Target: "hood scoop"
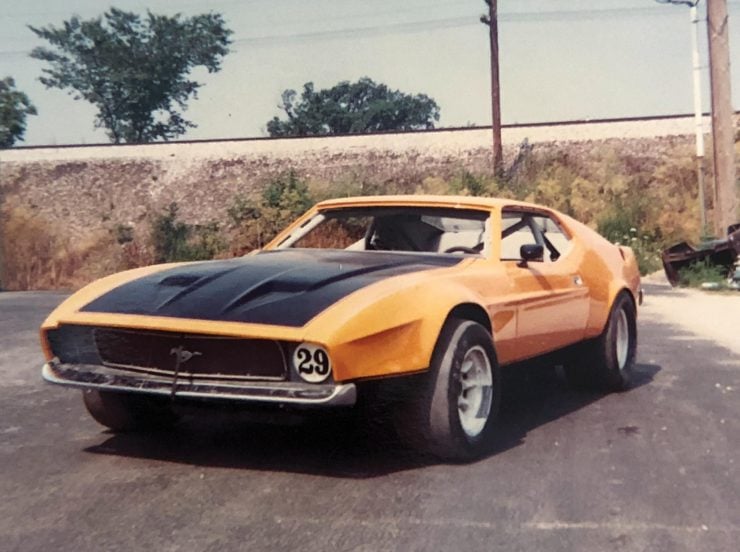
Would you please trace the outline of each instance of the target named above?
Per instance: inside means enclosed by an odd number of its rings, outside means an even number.
[[[190,285],[196,282],[201,279],[201,276],[193,274],[184,274],[180,275],[174,275],[168,276],[159,281],[159,285],[167,287],[185,287]]]

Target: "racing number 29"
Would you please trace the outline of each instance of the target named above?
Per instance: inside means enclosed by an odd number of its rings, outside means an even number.
[[[324,376],[328,375],[330,368],[328,355],[323,349],[317,348],[312,352],[307,348],[301,347],[296,350],[296,356],[298,361],[297,366],[299,373],[309,375],[313,375]]]

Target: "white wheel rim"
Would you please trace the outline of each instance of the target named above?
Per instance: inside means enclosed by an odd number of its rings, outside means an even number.
[[[483,430],[490,414],[493,394],[492,379],[492,371],[490,361],[486,352],[481,346],[475,346],[468,350],[463,359],[460,371],[460,390],[458,398],[458,415],[463,430],[470,439],[479,435]]]
[[[617,363],[620,371],[624,369],[626,365],[629,351],[630,340],[629,327],[627,315],[624,309],[621,309],[618,314],[616,328],[616,351]]]

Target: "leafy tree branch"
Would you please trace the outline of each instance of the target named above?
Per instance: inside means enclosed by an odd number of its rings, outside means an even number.
[[[223,57],[228,53],[231,33],[220,14],[210,13],[187,18],[178,14],[171,17],[147,12],[146,17],[112,8],[101,17],[85,20],[73,17],[59,26],[29,27],[35,34],[49,43],[49,47],[36,47],[30,57],[47,62],[40,80],[46,87],[67,90],[75,98],[90,102],[99,110],[94,125],[104,128],[112,142],[140,143],[176,138],[197,125],[182,117],[189,100],[196,97],[201,84],[188,78],[194,68],[204,66],[210,74],[219,71]]]
[[[26,94],[16,89],[14,79],[9,77],[0,80],[0,148],[7,148],[12,146],[15,142],[23,139],[26,128],[26,117],[29,115],[35,115],[38,113]]]

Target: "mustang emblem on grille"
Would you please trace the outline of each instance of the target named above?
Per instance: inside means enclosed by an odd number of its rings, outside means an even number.
[[[202,356],[202,353],[197,351],[188,351],[183,346],[179,346],[171,349],[170,354],[171,355],[175,356],[175,367],[173,377],[171,395],[172,399],[174,399],[177,386],[177,382],[180,370],[180,366],[191,359],[196,356]]]
[[[190,351],[186,350],[183,346],[179,346],[175,348],[172,348],[169,354],[175,356],[177,360],[177,365],[183,364],[191,359],[196,356],[202,356],[202,353],[197,351]]]

